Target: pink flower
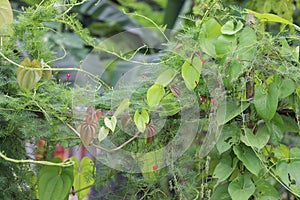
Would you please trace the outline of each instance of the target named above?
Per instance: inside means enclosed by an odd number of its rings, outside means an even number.
[[[201,60],[202,64],[203,64],[207,61],[204,59]]]
[[[156,165],[152,167],[153,171],[156,171],[158,168],[158,166]]]
[[[214,98],[213,100],[212,98],[210,101],[211,104],[214,104],[215,102]]]

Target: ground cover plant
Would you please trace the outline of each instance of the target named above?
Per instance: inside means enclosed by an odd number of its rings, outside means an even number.
[[[300,149],[299,145],[300,107],[299,27],[292,22],[292,12],[288,9],[298,4],[290,2],[276,8],[271,1],[265,1],[265,10],[260,10],[257,1],[249,1],[246,5],[248,10],[219,1],[192,1],[190,13],[180,16],[182,27],[176,31],[157,24],[159,20],[153,21],[150,17],[156,14],[162,16],[161,8],[168,9],[167,1],[156,1],[159,12],[146,17],[138,13],[125,14],[112,8],[110,3],[97,1],[28,1],[29,5],[13,12],[9,0],[0,0],[0,94],[0,199],[67,199],[76,196],[81,200],[90,192],[89,199],[284,199],[300,197]],[[132,31],[125,25],[100,22],[82,25],[79,20],[87,17],[94,19],[100,18],[101,5],[112,12],[124,15],[130,25],[140,22],[141,26]],[[87,149],[91,156],[78,160],[75,156],[65,159],[62,154],[67,149],[79,145]],[[130,3],[126,8],[126,13],[133,9],[144,11],[142,4]],[[72,54],[77,65],[68,66]],[[112,27],[113,31],[102,31],[101,26]],[[95,8],[93,14],[89,13],[87,8]],[[125,32],[115,35],[122,28]],[[167,25],[173,27],[173,20]],[[122,0],[118,6],[126,3]],[[149,5],[145,9],[149,13]],[[138,21],[131,21],[132,17]]]

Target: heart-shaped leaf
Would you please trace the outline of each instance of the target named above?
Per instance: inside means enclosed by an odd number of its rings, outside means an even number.
[[[194,67],[190,62],[189,60],[186,60],[182,66],[182,76],[184,80],[186,86],[189,90],[193,90],[196,86],[198,84],[196,84],[199,80],[200,76],[200,72],[196,69]]]
[[[146,128],[146,124],[149,123],[149,115],[147,111],[143,108],[142,108],[141,112],[138,110],[137,109],[134,115],[134,121],[137,127],[140,132],[144,132]]]
[[[243,28],[243,23],[240,21],[235,22],[232,20],[229,21],[222,26],[221,29],[222,34],[229,35],[233,35],[239,31]]]
[[[174,69],[170,68],[166,70],[161,73],[156,80],[155,83],[162,85],[165,87],[173,80],[176,75],[176,71]]]
[[[13,20],[13,14],[11,6],[8,0],[0,0],[0,29],[4,24],[8,24],[12,22]]]
[[[218,164],[215,169],[213,174],[213,178],[217,178],[219,183],[227,179],[232,173],[236,167],[237,163],[238,163],[238,159],[232,159],[230,155],[223,157]]]
[[[150,107],[152,107],[157,106],[163,97],[165,93],[165,89],[164,88],[161,84],[156,84],[152,85],[148,90],[147,93],[147,102]]]
[[[162,117],[166,116],[170,116],[174,115],[180,111],[180,106],[178,100],[174,95],[173,93],[170,93],[162,99],[161,104],[161,109],[159,113],[160,116]]]
[[[81,161],[79,165],[75,171],[76,172],[74,175],[74,181],[73,185],[76,192],[77,190],[76,194],[80,200],[82,199],[88,194],[89,190],[89,189],[82,190],[80,191],[78,190],[88,187],[93,184],[95,180],[96,172],[94,163],[90,158],[86,156]]]
[[[261,149],[268,143],[270,136],[269,130],[265,124],[264,124],[260,126],[259,126],[257,130],[256,134],[253,133],[251,129],[245,128],[244,133],[245,131],[245,135],[242,136],[241,139],[246,145],[251,147],[255,147],[259,149]]]
[[[236,178],[230,183],[228,187],[228,191],[230,195],[233,200],[248,200],[250,197],[255,191],[255,186],[249,175],[249,174],[245,173],[247,174],[241,175]]]
[[[98,136],[98,141],[100,142],[106,138],[109,133],[109,130],[107,129],[103,126],[102,126],[99,131]]]
[[[279,97],[281,98],[285,98],[292,94],[295,90],[296,89],[296,85],[293,80],[292,80],[288,78],[285,78],[280,82],[279,87]]]
[[[238,145],[240,146],[234,146],[233,149],[234,153],[237,155],[238,159],[242,161],[246,168],[253,174],[257,176],[258,175],[261,168],[260,161],[258,157],[256,155],[251,148],[243,145]]]
[[[299,177],[300,161],[298,160],[293,160],[288,163],[285,161],[281,161],[277,164],[276,169],[277,174],[280,178],[285,184],[288,187],[294,192],[299,195],[300,195],[300,175]]]
[[[270,121],[274,116],[275,115],[278,103],[278,91],[277,84],[273,83],[271,83],[265,90],[261,85],[257,86],[255,90],[254,103],[256,110],[259,116],[266,120],[266,121]]]
[[[73,166],[69,167],[47,166],[45,166],[39,171],[38,176],[38,189],[39,199],[42,200],[54,200],[52,199],[60,200],[64,200],[68,197],[71,187],[73,183],[74,176],[73,175]]]
[[[233,144],[238,142],[239,141],[239,137],[241,134],[241,129],[235,124],[227,124],[222,128],[220,136],[217,143],[216,142],[216,147],[220,154],[230,149]]]
[[[114,132],[117,122],[117,118],[114,116],[112,116],[111,119],[108,119],[106,116],[104,119],[105,126],[111,130],[113,132]]]

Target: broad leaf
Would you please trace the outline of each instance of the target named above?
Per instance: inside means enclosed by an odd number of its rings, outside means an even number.
[[[112,116],[111,119],[108,119],[106,116],[104,119],[105,126],[111,130],[113,132],[114,132],[117,122],[117,118],[114,116]]]
[[[98,142],[100,142],[106,138],[109,133],[109,130],[107,129],[103,126],[102,126],[99,131],[98,136]]]
[[[249,175],[249,174],[245,173],[247,174],[241,175],[239,176],[230,183],[228,187],[228,191],[230,195],[233,200],[248,200],[250,197],[255,191],[255,186]]]
[[[203,23],[200,33],[201,33],[199,41],[202,51],[206,53],[210,56],[215,57],[216,55],[215,47],[216,39],[221,35],[220,28],[221,30],[221,26],[214,18],[210,18],[210,19]]]
[[[256,200],[276,200],[280,199],[279,197],[279,193],[275,187],[268,182],[262,179],[260,178],[262,177],[258,177],[257,180],[259,181],[254,180],[254,182],[256,186],[256,190],[254,195]]]
[[[233,144],[238,142],[239,141],[239,137],[241,134],[241,129],[234,124],[228,124],[230,125],[226,125],[222,128],[221,133],[218,140],[216,144],[216,147],[219,153],[221,154],[226,151],[230,149]]]
[[[121,103],[119,105],[117,109],[114,114],[115,117],[116,115],[116,117],[121,114],[127,109],[129,108],[130,102],[128,98],[124,98],[126,99],[123,99]]]
[[[299,160],[293,161],[295,160],[291,160],[290,163],[288,163],[284,161],[279,162],[276,167],[276,173],[285,184],[288,187],[294,192],[300,195],[300,175],[299,177],[300,162]]]
[[[71,187],[73,183],[74,176],[73,175],[73,166],[71,167],[46,166],[45,166],[39,171],[38,176],[38,189],[39,199],[42,200],[54,200],[52,199],[60,200],[64,200],[68,197]]]
[[[78,173],[74,175],[74,187],[75,191],[85,188],[89,186],[93,185],[93,184],[95,180],[96,172],[94,163],[90,158],[86,156],[81,161],[77,170]],[[78,195],[79,200],[81,200],[88,194],[89,190],[90,189],[86,189],[85,190],[81,190],[81,191],[76,193],[77,197]]]
[[[161,100],[161,108],[159,114],[161,117],[170,116],[174,115],[180,111],[180,106],[178,100],[174,95],[173,93],[170,93]]]
[[[196,86],[198,84],[195,84],[199,81],[200,77],[200,72],[196,69],[194,67],[190,62],[189,60],[186,60],[182,66],[182,76],[184,80],[186,86],[189,90],[193,90]]]
[[[257,48],[257,39],[256,34],[254,30],[248,26],[247,26],[240,32],[239,37],[239,43],[238,54],[238,58],[243,62],[248,61],[252,61],[254,58],[256,54]]]
[[[160,85],[163,85],[165,87],[173,80],[176,75],[176,71],[174,69],[170,68],[166,70],[161,73],[158,77],[155,82],[156,83]]]
[[[221,30],[222,34],[230,35],[234,35],[235,34],[243,28],[243,23],[240,21],[235,22],[232,20],[231,20],[227,22],[222,26]]]
[[[13,15],[11,6],[8,0],[0,0],[0,28],[5,24],[10,24],[13,20]]]
[[[242,63],[236,60],[233,60],[226,69],[225,72],[226,77],[224,79],[224,85],[229,88],[230,88],[234,87],[234,83],[231,83],[235,81],[236,81],[243,72],[245,66],[241,64]]]
[[[138,110],[137,109],[134,115],[134,121],[138,130],[141,132],[144,132],[146,128],[146,125],[149,121],[149,115],[147,111],[143,108],[142,108],[141,112]]]
[[[147,93],[147,102],[150,107],[152,107],[157,106],[163,97],[165,93],[165,89],[164,88],[161,84],[156,84],[152,85],[148,90]]]
[[[234,118],[248,108],[250,104],[246,102],[241,102],[241,104],[238,103],[231,100],[225,100],[221,102],[220,102],[217,108],[217,116],[216,116],[218,124],[221,125],[225,124]]]
[[[276,84],[275,83],[271,83],[266,89],[266,90],[260,85],[255,88],[254,104],[257,112],[259,116],[266,120],[266,121],[270,121],[274,116],[275,115],[278,103],[278,89]]]
[[[243,145],[238,145],[240,146],[234,146],[233,148],[234,152],[237,156],[239,160],[241,160],[246,168],[253,174],[257,176],[258,175],[261,168],[260,160],[259,159],[256,155],[251,148]]]
[[[216,42],[216,55],[219,57],[221,57],[228,54],[228,55],[232,54],[233,50],[235,49],[237,44],[236,38],[233,34],[232,36],[226,35],[223,35],[219,36]]]
[[[262,21],[276,22],[286,24],[293,25],[293,23],[289,21],[274,14],[264,13],[263,14],[252,11],[253,10],[246,9],[247,12],[253,13],[255,17],[256,17]]]
[[[224,183],[226,184],[221,184],[217,186],[212,194],[213,195],[209,198],[212,200],[231,200],[231,198],[228,192],[228,183]]]
[[[285,98],[292,94],[295,90],[296,89],[296,85],[293,80],[292,80],[288,78],[285,78],[280,82],[279,87],[279,98]]]
[[[237,163],[238,163],[238,159],[234,158],[233,160],[230,155],[223,157],[218,164],[215,169],[213,174],[213,178],[217,178],[219,183],[227,179],[232,173],[236,167]]]
[[[261,149],[268,143],[270,136],[269,130],[265,124],[259,126],[257,130],[256,134],[253,133],[251,129],[245,128],[244,133],[245,131],[245,135],[242,136],[241,140],[248,146],[255,147],[259,149]]]

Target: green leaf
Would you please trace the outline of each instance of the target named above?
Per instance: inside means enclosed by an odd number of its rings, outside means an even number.
[[[60,200],[64,200],[68,197],[70,190],[71,189],[74,177],[73,174],[73,166],[69,167],[47,166],[45,166],[39,171],[38,176],[38,191],[39,199],[42,200],[54,200],[52,199]]]
[[[247,26],[240,32],[239,36],[239,40],[238,57],[239,59],[244,62],[247,61],[252,61],[256,55],[257,47],[257,39],[256,34],[254,30],[248,26]]]
[[[268,142],[270,138],[270,134],[268,129],[266,125],[264,124],[258,127],[256,134],[253,134],[252,130],[247,128],[245,128],[244,133],[245,131],[245,135],[242,136],[241,139],[247,146],[254,147],[260,149],[262,149]]]
[[[173,80],[177,73],[174,69],[170,68],[168,68],[168,69],[162,72],[156,80],[155,83],[156,83],[165,87]]]
[[[143,108],[142,107],[142,111],[136,110],[135,114],[134,115],[134,121],[137,127],[140,132],[144,132],[146,128],[146,125],[149,121],[149,115],[147,111]]]
[[[182,76],[185,82],[186,87],[190,90],[193,90],[196,86],[196,82],[198,82],[200,78],[200,72],[196,69],[195,69],[193,65],[192,66],[189,60],[186,60],[182,66]]]
[[[284,162],[286,161],[281,161],[277,164],[276,169],[276,173],[285,184],[288,187],[294,192],[300,195],[300,175],[299,177],[300,161],[298,160],[293,160],[289,162],[291,163]]]
[[[232,100],[224,100],[218,104],[216,117],[217,119],[218,124],[221,125],[225,124],[234,118],[248,108],[250,104],[246,102],[241,102],[241,104],[238,103]]]
[[[13,14],[11,6],[8,0],[0,0],[0,30],[1,28],[4,24],[10,24],[13,20]]]
[[[259,172],[261,168],[260,161],[258,157],[256,155],[251,148],[243,145],[238,145],[240,146],[234,146],[233,148],[234,152],[237,156],[239,160],[241,160],[246,168],[253,174],[257,176],[258,176]]]
[[[255,191],[255,186],[249,175],[249,174],[246,173],[246,174],[238,176],[229,184],[228,191],[230,195],[233,200],[248,200],[250,197]]]
[[[210,19],[205,22],[204,22],[201,28],[200,34],[200,38],[199,40],[200,46],[203,52],[207,53],[210,56],[215,57],[216,55],[215,47],[216,39],[221,35],[220,28],[221,30],[221,25],[213,18],[208,18]]]
[[[276,200],[280,199],[279,192],[275,189],[273,185],[266,181],[261,179],[261,177],[259,177],[257,182],[255,179],[254,182],[256,186],[256,190],[254,195],[256,200]]]
[[[129,108],[130,102],[128,98],[123,99],[122,101],[115,112],[114,115],[116,117],[121,114],[127,109]]]
[[[231,198],[228,192],[228,185],[230,184],[226,183],[225,184],[221,184],[217,186],[212,194],[211,198],[209,199],[214,200],[231,200]]]
[[[164,88],[161,84],[156,84],[152,85],[148,90],[147,93],[147,102],[150,107],[152,107],[157,106],[163,97],[165,93],[165,89]]]
[[[253,13],[255,17],[256,17],[262,21],[276,22],[286,24],[293,25],[293,23],[289,21],[274,14],[264,13],[265,14],[258,13],[248,9],[245,10],[248,12]]]
[[[299,128],[297,123],[295,119],[289,116],[285,116],[283,115],[281,116],[284,126],[285,124],[284,129],[287,132],[291,132],[295,133],[299,132]]]
[[[296,85],[293,80],[292,80],[288,78],[285,78],[280,82],[279,87],[279,98],[285,98],[289,96],[295,91],[296,87]]]
[[[102,126],[99,131],[98,136],[98,141],[100,142],[106,138],[109,133],[109,130],[107,129],[103,126]]]
[[[86,155],[81,161],[78,168],[78,172],[74,177],[74,187],[75,191],[85,188],[94,184],[96,173],[94,162],[88,157]],[[76,194],[80,200],[82,199],[88,194],[89,190],[90,189],[87,189],[83,190],[79,191],[81,192],[76,192]]]
[[[219,57],[223,57],[223,56],[228,54],[228,55],[232,54],[233,50],[235,50],[237,44],[236,37],[234,35],[228,36],[230,35],[220,35],[217,40],[216,43],[215,47],[216,49],[216,55]]]
[[[222,128],[221,133],[218,140],[216,144],[216,147],[219,153],[221,154],[226,151],[230,149],[233,144],[238,142],[239,141],[239,137],[241,134],[241,129],[234,124],[230,124],[226,125]]]
[[[227,156],[223,157],[218,164],[215,169],[213,174],[213,178],[217,178],[218,179],[218,183],[223,181],[227,179],[232,173],[236,167],[238,162],[238,159],[234,158],[233,160],[230,155]]]
[[[278,103],[278,89],[276,84],[275,83],[271,83],[266,90],[260,85],[255,88],[254,104],[257,112],[259,116],[266,120],[266,121],[270,121],[274,116],[275,115]]]
[[[276,112],[274,116],[271,121],[272,122],[266,122],[266,124],[270,133],[271,133],[271,142],[276,145],[278,145],[283,137],[284,131],[286,127],[286,126],[283,121],[281,115],[280,115],[277,113]]]
[[[174,115],[180,111],[180,106],[178,100],[175,96],[174,94],[170,93],[161,100],[161,108],[159,114],[160,117],[170,116]]]
[[[117,122],[117,118],[114,116],[112,116],[111,119],[108,119],[106,116],[104,119],[105,126],[111,130],[113,132],[114,132]]]
[[[232,20],[231,20],[227,22],[221,27],[221,33],[227,35],[233,35],[235,34],[243,28],[243,23],[240,21],[235,22]]]
[[[235,60],[233,60],[226,69],[225,73],[226,77],[224,79],[224,85],[229,88],[231,88],[235,85],[232,85],[233,82],[237,80],[242,73],[243,73],[245,66],[240,63],[242,62]]]
[[[274,150],[274,156],[279,160],[284,160],[288,161],[290,156],[290,149],[286,146],[283,144],[279,144]]]

